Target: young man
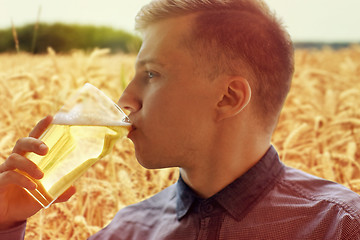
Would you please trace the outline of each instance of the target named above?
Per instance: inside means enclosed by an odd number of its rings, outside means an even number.
[[[270,139],[290,86],[293,70],[293,48],[288,35],[263,2],[252,0],[160,0],[147,4],[137,16],[137,28],[143,33],[143,43],[136,62],[136,74],[118,102],[120,106],[130,111],[129,117],[134,125],[129,137],[134,143],[136,156],[140,164],[147,168],[179,167],[181,176],[178,182],[149,199],[121,210],[110,224],[89,239],[305,239],[360,239],[360,196],[338,184],[317,178],[297,170],[286,167],[281,163],[275,149],[271,146]],[[23,203],[20,198],[11,197],[11,193],[21,194],[17,185],[32,188],[32,183],[11,171],[19,167],[38,179],[43,175],[35,166],[22,156],[29,150],[43,155],[46,151],[37,138],[50,122],[52,117],[47,117],[35,127],[29,138],[20,139],[14,148],[14,152],[0,168],[0,217],[1,229],[8,229],[0,234],[1,239],[12,236],[20,238],[25,226],[24,220],[36,212],[39,207]],[[71,188],[59,201],[64,201],[74,193]]]

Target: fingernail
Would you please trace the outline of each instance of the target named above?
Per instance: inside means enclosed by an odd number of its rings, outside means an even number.
[[[41,179],[44,175],[44,174],[41,170],[37,170],[39,171],[36,171],[35,175],[37,176],[33,176],[37,179]]]
[[[37,188],[37,184],[35,182],[29,181],[29,183],[27,187],[26,188],[26,189],[31,190],[35,190]]]
[[[43,151],[47,151],[47,149],[48,149],[46,145],[42,143],[39,147],[40,150]]]

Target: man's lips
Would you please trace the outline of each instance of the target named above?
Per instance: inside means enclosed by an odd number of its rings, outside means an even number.
[[[131,134],[136,130],[136,127],[133,125],[132,124],[128,133],[127,137],[130,138]]]

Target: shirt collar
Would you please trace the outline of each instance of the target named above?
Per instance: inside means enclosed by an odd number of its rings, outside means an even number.
[[[231,215],[237,220],[239,220],[246,214],[262,195],[271,189],[275,182],[274,181],[279,175],[283,171],[284,165],[280,162],[279,157],[274,147],[272,145],[262,158],[251,168],[248,171],[208,200],[213,199],[218,203]],[[177,217],[179,220],[187,214],[193,203],[198,197],[192,190],[182,179],[181,175],[176,186],[177,195],[176,204]]]
[[[186,214],[197,197],[193,190],[185,183],[180,175],[179,179],[176,185],[176,193],[177,191],[176,197],[177,195],[176,202],[176,208],[177,216],[178,220],[179,220],[186,215]]]

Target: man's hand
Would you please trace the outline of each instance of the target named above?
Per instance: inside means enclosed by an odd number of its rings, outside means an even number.
[[[33,215],[41,209],[40,204],[29,195],[23,188],[33,190],[36,188],[36,184],[28,178],[13,170],[18,169],[28,174],[35,179],[41,179],[43,175],[42,171],[30,160],[23,156],[30,151],[40,155],[45,155],[49,149],[47,147],[42,141],[38,139],[50,124],[52,121],[52,117],[48,116],[40,121],[31,132],[28,137],[19,139],[13,149],[12,153],[0,167],[0,230],[8,229],[25,220],[29,217]],[[58,198],[55,202],[60,202],[67,201],[75,192],[75,187],[70,187],[67,191]]]

